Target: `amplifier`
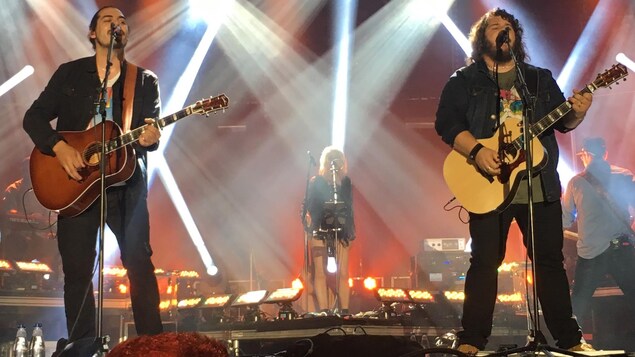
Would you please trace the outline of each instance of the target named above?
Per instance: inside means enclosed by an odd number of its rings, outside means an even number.
[[[423,240],[422,243],[421,251],[426,252],[438,251],[447,252],[462,252],[466,250],[466,246],[467,238],[429,238]]]
[[[465,275],[469,267],[470,254],[462,251],[447,252],[441,251],[423,251],[416,256],[414,260],[415,283],[417,288],[438,291],[463,291]]]

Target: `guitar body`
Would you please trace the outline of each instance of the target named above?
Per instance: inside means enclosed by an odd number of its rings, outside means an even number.
[[[521,179],[525,176],[526,164],[524,151],[520,150],[506,149],[501,156],[501,174],[497,176],[490,176],[480,171],[476,163],[470,162],[468,158],[453,150],[446,158],[443,169],[444,178],[449,188],[464,208],[473,213],[482,214],[494,211],[501,211],[510,204],[513,199]],[[498,152],[501,146],[506,147],[511,145],[505,145],[520,137],[522,133],[522,122],[517,119],[507,119],[491,138],[478,140],[482,145]],[[547,155],[538,137],[532,138],[533,167],[538,171],[547,163]]]
[[[101,126],[106,125],[106,142],[121,135],[121,130],[117,124],[111,121],[106,122],[88,130],[79,132],[60,132],[67,143],[79,151],[83,156],[86,167],[78,171],[83,178],[80,182],[70,178],[59,162],[57,158],[43,154],[35,147],[32,152],[30,158],[30,174],[35,195],[41,204],[47,209],[59,211],[59,216],[70,217],[78,215],[88,208],[100,196],[100,164],[99,166]],[[105,187],[127,180],[134,172],[136,163],[134,151],[130,145],[122,147],[107,154]]]

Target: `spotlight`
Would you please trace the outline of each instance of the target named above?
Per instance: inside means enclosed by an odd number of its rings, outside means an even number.
[[[186,331],[196,331],[201,318],[201,312],[198,308],[202,303],[204,299],[203,297],[193,297],[179,300],[177,304],[177,310],[181,318],[179,322],[179,330]]]
[[[330,273],[335,273],[337,270],[337,265],[334,257],[329,256],[327,259],[327,271]]]
[[[261,316],[262,314],[258,306],[263,300],[267,294],[267,290],[259,290],[255,291],[250,291],[237,296],[237,298],[231,303],[231,307],[246,307],[247,310],[243,316],[244,321],[256,322],[261,320]]]
[[[411,302],[405,290],[400,288],[378,288],[375,292],[377,299],[383,304],[380,317],[386,319],[395,318],[397,314],[394,308],[394,304],[398,303]]]
[[[13,271],[15,270],[12,266],[10,262],[7,260],[0,260],[0,271]]]
[[[430,292],[423,290],[408,290],[408,295],[410,298],[411,302],[415,303],[416,304],[421,304],[434,302],[434,297]]]
[[[298,300],[302,293],[303,289],[301,288],[280,288],[271,293],[264,301],[264,303],[277,303],[280,307],[278,315],[278,320],[291,320],[297,318],[298,314],[292,307],[292,302]]]
[[[24,261],[15,261],[13,265],[15,272],[8,276],[6,283],[10,289],[25,291],[46,289],[47,279],[43,276],[53,273],[52,269],[44,263],[35,260],[30,262]]]
[[[201,303],[198,307],[202,312],[203,317],[207,323],[216,324],[226,322],[228,318],[225,313],[225,308],[229,306],[232,300],[233,294],[215,294],[210,296],[203,299]]]

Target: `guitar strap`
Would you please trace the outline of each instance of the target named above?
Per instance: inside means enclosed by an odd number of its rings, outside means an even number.
[[[137,75],[137,71],[138,67],[130,62],[126,62],[126,72],[124,84],[123,100],[122,123],[122,129],[124,134],[130,131],[132,118],[135,90],[136,81]]]

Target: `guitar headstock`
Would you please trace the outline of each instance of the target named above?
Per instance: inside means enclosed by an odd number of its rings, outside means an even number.
[[[198,101],[192,106],[192,110],[194,113],[207,115],[208,114],[219,110],[223,110],[227,108],[229,104],[229,99],[224,93],[215,97],[212,97]]]
[[[618,82],[619,80],[624,78],[628,75],[628,71],[626,66],[622,64],[618,63],[619,64],[614,64],[611,68],[602,73],[598,74],[598,75],[593,83],[596,88],[603,87],[608,87],[614,83]]]

